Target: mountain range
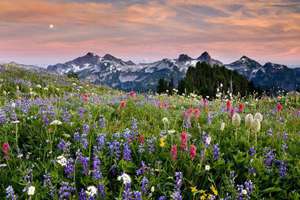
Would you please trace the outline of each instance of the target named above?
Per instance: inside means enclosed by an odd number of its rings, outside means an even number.
[[[91,82],[91,83],[105,85],[115,88],[127,91],[133,90],[138,91],[143,91],[156,90],[159,79],[173,80],[174,85],[177,86],[179,81],[183,79],[189,67],[194,67],[199,62],[205,62],[213,66],[225,66],[228,70],[233,70],[246,77],[249,81],[253,82],[254,86],[261,89],[274,91],[281,90],[292,91],[300,89],[300,68],[290,68],[284,65],[268,62],[263,65],[253,59],[243,55],[240,59],[229,64],[223,64],[222,62],[211,57],[208,52],[204,52],[198,58],[193,58],[185,54],[180,54],[178,58],[172,59],[165,58],[156,62],[146,63],[135,63],[131,61],[126,61],[109,54],[102,56],[89,52],[87,54],[70,61],[53,65],[49,65],[46,69],[31,65],[25,65],[12,62],[7,64],[35,71],[39,73],[47,72],[63,75],[73,73],[77,75],[79,79]]]
[[[187,70],[191,66],[195,66],[197,62],[205,62],[211,65],[224,66],[229,70],[233,70],[244,76],[256,86],[263,89],[276,90],[281,89],[289,91],[292,91],[300,88],[300,68],[289,68],[284,65],[268,62],[263,65],[256,61],[246,56],[242,56],[240,59],[229,64],[223,64],[222,62],[212,58],[207,51],[196,58],[192,58],[186,54],[180,54],[178,58],[172,59],[165,58],[156,62],[146,63],[141,63],[137,64],[131,61],[125,61],[112,55],[107,54],[102,57],[90,52],[86,53],[88,54],[67,62],[48,66],[47,71],[63,74],[74,73],[81,79],[97,84],[101,84],[127,91],[132,90],[141,91],[156,90],[157,84],[159,79],[163,78],[168,80],[173,79],[175,85],[177,85],[180,80],[183,79]]]

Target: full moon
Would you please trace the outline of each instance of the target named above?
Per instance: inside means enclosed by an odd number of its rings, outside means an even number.
[[[51,23],[49,26],[50,29],[53,29],[54,27],[53,23],[52,25]]]

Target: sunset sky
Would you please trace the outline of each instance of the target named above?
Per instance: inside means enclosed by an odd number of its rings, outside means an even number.
[[[300,66],[300,1],[294,0],[253,1],[223,0],[214,1],[188,0],[157,0],[151,1],[139,0],[22,0],[0,0],[0,62],[15,61],[20,63],[40,65],[44,66],[66,61],[85,54],[90,51],[102,55],[108,53],[126,60],[130,59],[136,62],[154,61],[166,57],[175,58],[181,53],[185,53],[193,57],[198,57],[203,51],[207,51],[215,58],[225,63],[229,63],[240,58],[242,55],[246,55],[263,63],[269,61],[294,66]]]

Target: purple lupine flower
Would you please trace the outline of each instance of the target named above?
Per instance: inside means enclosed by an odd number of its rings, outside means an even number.
[[[218,144],[215,144],[213,147],[213,156],[214,160],[218,160],[219,158],[219,148]]]
[[[213,114],[209,112],[207,116],[207,123],[210,125],[212,122],[213,118]]]
[[[148,148],[148,152],[150,153],[154,153],[155,151],[155,139],[153,136],[152,138],[148,138],[146,143],[147,143]]]
[[[58,149],[64,151],[66,146],[66,142],[62,139],[61,139],[57,146]]]
[[[143,193],[147,193],[148,186],[149,182],[149,180],[144,176],[141,182],[141,190]]]
[[[134,117],[131,122],[131,129],[133,130],[137,130],[138,128],[138,123],[136,119]]]
[[[25,182],[30,183],[32,182],[33,178],[32,169],[28,169],[28,171],[27,171],[25,176],[23,178]]]
[[[84,117],[85,109],[81,107],[78,109],[78,113],[81,119]]]
[[[101,128],[105,128],[106,124],[106,121],[104,116],[102,114],[99,118],[99,127]]]
[[[87,200],[87,196],[85,190],[82,188],[79,193],[79,200]]]
[[[70,199],[70,198],[72,194],[75,190],[75,188],[71,186],[68,182],[62,182],[61,186],[59,190],[59,199],[61,200]]]
[[[117,167],[114,163],[114,166],[113,164],[109,170],[109,174],[114,177],[115,176],[117,175],[118,171],[117,172]]]
[[[18,120],[17,115],[15,111],[16,110],[12,110],[10,113],[10,120],[13,121],[17,121]],[[1,125],[1,121],[0,123]]]
[[[50,120],[47,115],[42,115],[42,120],[45,125],[49,125],[50,124]]]
[[[130,183],[126,183],[125,186],[122,196],[122,199],[125,200],[132,200],[132,196],[131,187]]]
[[[86,134],[82,134],[80,139],[80,143],[81,143],[84,149],[87,149],[89,144],[88,142],[87,135]]]
[[[175,188],[179,190],[181,188],[183,181],[183,176],[182,172],[175,172],[176,186]]]
[[[81,153],[79,153],[78,158],[82,166],[83,170],[83,174],[88,175],[89,169],[89,159],[88,157],[84,157]]]
[[[250,199],[251,193],[252,193],[254,188],[253,184],[251,180],[247,181],[245,181],[244,184],[238,185],[237,186],[238,195],[237,199],[240,200],[244,200],[244,199],[246,200]]]
[[[137,191],[136,190],[133,194],[134,198],[134,200],[142,200],[142,196],[141,192]]]
[[[51,177],[49,174],[44,174],[43,177],[43,187],[48,187],[52,184]]]
[[[111,156],[115,156],[116,158],[120,158],[120,152],[121,154],[120,149],[120,142],[119,142],[115,140],[116,141],[109,142],[109,146],[110,154]]]
[[[125,129],[123,135],[124,139],[128,142],[132,141],[134,138],[134,136],[133,136],[131,131],[129,129]]]
[[[98,188],[98,192],[101,198],[104,199],[106,194],[105,191],[105,186],[102,184],[100,184],[96,187]]]
[[[102,174],[100,170],[101,161],[100,160],[98,157],[98,156],[95,155],[93,161],[93,171],[92,175],[95,180],[98,180],[102,178]]]
[[[248,180],[244,182],[245,189],[246,189],[249,195],[253,192],[254,187],[252,181],[250,180]]]
[[[148,168],[143,160],[142,162],[141,160],[141,167],[137,170],[136,171],[136,175],[139,176],[144,174]]]
[[[273,130],[270,128],[269,130],[268,128],[267,135],[272,136],[273,134]]]
[[[17,198],[14,191],[13,187],[11,185],[9,186],[5,189],[6,193],[6,199],[9,200],[16,200]]]
[[[70,122],[71,116],[71,114],[67,111],[69,110],[65,109],[62,115],[62,118],[65,123],[66,123]]]
[[[105,145],[105,141],[106,139],[104,134],[100,134],[102,135],[97,136],[96,140],[97,144],[97,148],[99,151],[103,149]]]
[[[56,189],[52,183],[51,176],[47,173],[48,174],[44,174],[43,177],[43,187],[48,188],[50,189],[49,194],[52,198],[53,199],[56,192]]]
[[[145,152],[144,144],[140,143],[138,146],[138,150],[139,154],[141,154]]]
[[[244,199],[244,195],[247,195],[245,193],[248,191],[244,190],[244,186],[242,185],[237,185],[237,189],[238,193],[237,200],[243,200]]]
[[[216,200],[216,196],[214,195],[210,195],[208,198],[208,200]]]
[[[124,144],[123,151],[123,159],[127,161],[130,161],[131,159],[131,150],[129,145],[126,141]]]
[[[250,167],[248,170],[249,173],[252,174],[256,174],[256,169],[254,167]]]
[[[72,178],[74,175],[75,166],[74,161],[72,158],[69,158],[67,161],[67,163],[64,168],[64,172],[65,174],[68,178]]]
[[[178,191],[174,191],[172,194],[172,199],[175,200],[182,200],[182,196],[180,190]]]
[[[73,138],[74,136],[74,140],[77,142],[79,142],[81,138],[80,134],[77,132],[75,132]]]
[[[161,196],[157,199],[160,200],[167,200],[167,197],[165,196]]]
[[[204,143],[206,148],[210,145],[211,141],[211,137],[209,135],[209,133],[208,135],[205,131],[203,134],[203,138],[202,136],[203,140],[203,144]]]
[[[273,150],[269,150],[265,155],[264,163],[266,167],[271,167],[273,162],[275,158],[275,155]]]
[[[285,162],[280,160],[276,161],[279,163],[278,170],[279,168],[279,175],[282,177],[286,176],[287,172],[287,166]]]
[[[255,155],[256,151],[254,147],[250,147],[249,151],[249,155],[253,157]]]
[[[183,128],[187,129],[191,128],[191,122],[190,117],[184,117],[183,124]]]
[[[83,124],[82,130],[83,134],[88,134],[90,130],[90,128],[88,124]]]

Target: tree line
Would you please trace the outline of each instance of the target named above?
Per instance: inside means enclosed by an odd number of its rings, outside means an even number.
[[[228,69],[223,66],[216,65],[212,66],[204,62],[198,62],[195,67],[189,67],[186,74],[185,78],[179,81],[177,89],[179,94],[188,94],[193,93],[204,96],[215,97],[217,93],[221,90],[225,92],[229,91],[231,93],[235,95],[240,94],[238,95],[245,96],[251,93],[259,91],[254,86],[252,82],[249,81],[243,76],[234,71]],[[161,79],[158,81],[157,92],[160,93],[167,93],[171,94],[174,88],[175,88],[173,79],[169,80]]]

